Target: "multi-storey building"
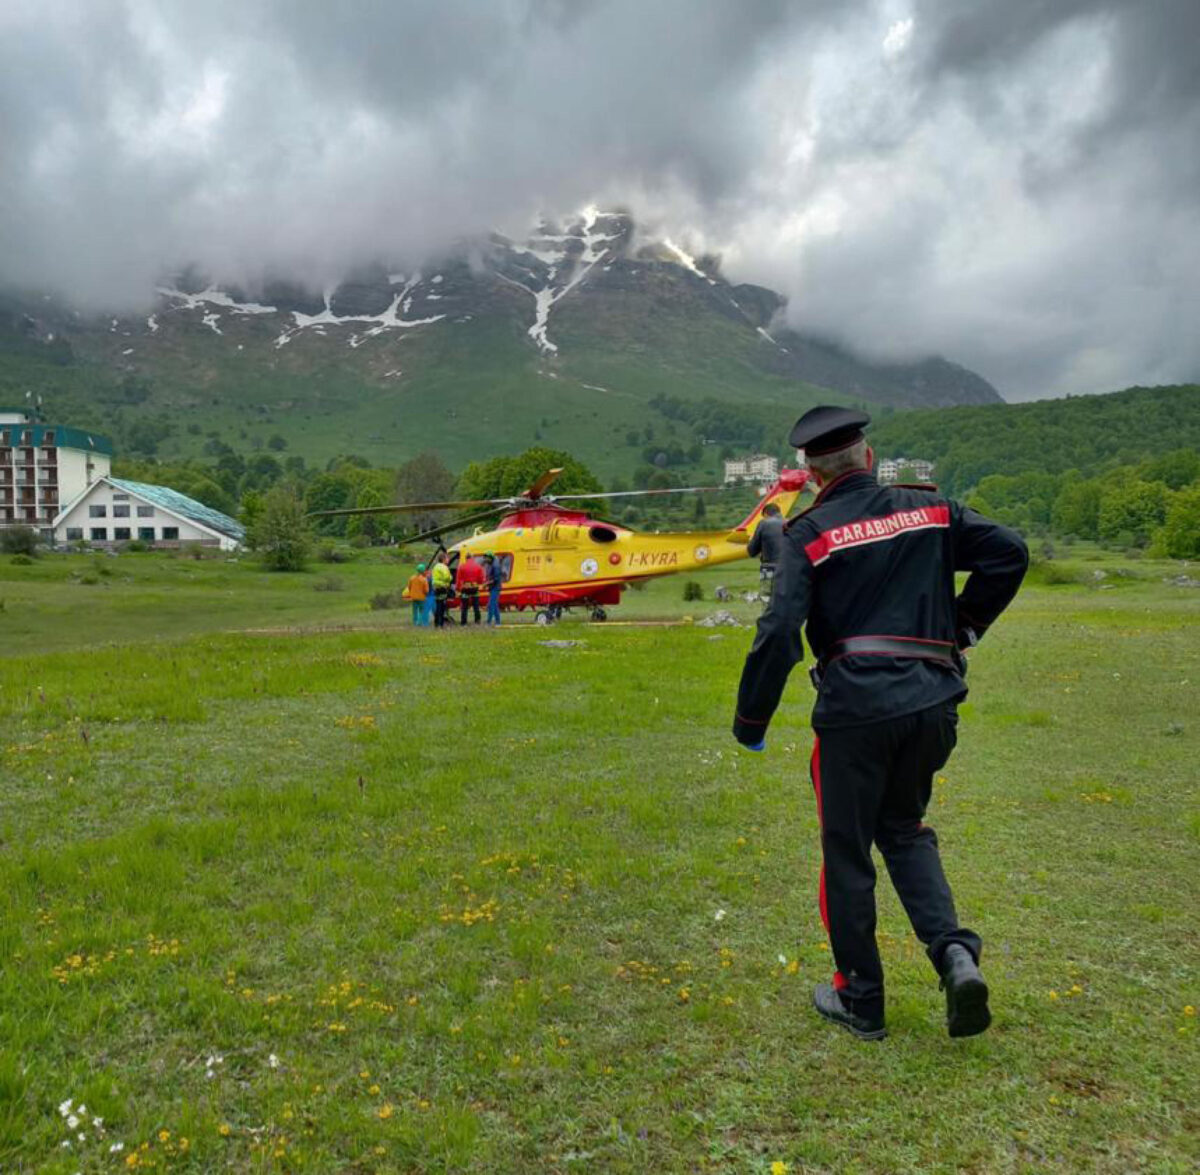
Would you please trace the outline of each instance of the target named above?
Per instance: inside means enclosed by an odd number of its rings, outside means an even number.
[[[770,485],[779,479],[779,458],[765,454],[755,454],[747,457],[726,460],[724,464],[724,483],[729,484],[739,481],[755,482]]]
[[[910,471],[912,477],[919,482],[928,482],[932,480],[935,466],[933,462],[917,458],[900,457],[880,459],[877,466],[877,476],[881,483],[894,483],[902,470]]]
[[[29,526],[39,531],[43,540],[50,541],[52,524],[62,505],[80,495],[85,489],[111,470],[112,445],[108,438],[70,427],[46,424],[26,410],[0,408],[0,527]]]

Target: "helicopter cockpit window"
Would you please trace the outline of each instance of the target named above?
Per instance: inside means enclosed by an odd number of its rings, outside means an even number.
[[[593,542],[600,543],[610,543],[616,541],[618,535],[616,531],[610,527],[602,525],[593,525],[589,530],[589,536]]]

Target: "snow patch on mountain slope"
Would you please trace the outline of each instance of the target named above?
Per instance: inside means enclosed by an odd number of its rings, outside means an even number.
[[[202,309],[206,306],[218,306],[239,314],[250,315],[279,313],[276,307],[250,302],[244,303],[235,301],[228,294],[212,286],[196,294],[189,294],[172,287],[158,287],[157,292],[165,297],[176,299],[184,304],[179,308],[192,309]]]
[[[352,324],[374,324],[360,336],[357,332],[350,337],[349,345],[355,349],[368,339],[376,336],[388,329],[405,329],[432,324],[447,316],[443,314],[409,320],[401,316],[411,304],[410,291],[421,281],[421,275],[417,272],[393,298],[387,309],[378,315],[335,315],[331,308],[331,301],[336,288],[327,288],[324,292],[324,309],[316,315],[308,315],[296,310],[291,313],[296,326],[283,332],[275,341],[276,349],[281,348],[303,329],[315,328],[322,333],[325,327]]]
[[[549,319],[552,307],[586,279],[598,262],[607,258],[611,260],[609,243],[621,239],[621,234],[596,231],[597,222],[603,215],[596,207],[590,206],[581,213],[581,221],[565,233],[548,232],[544,222],[525,246],[508,246],[514,254],[532,256],[549,268],[540,286],[536,284],[536,271],[529,272],[530,285],[497,271],[497,276],[533,296],[535,303],[535,321],[526,332],[543,353],[556,354],[559,348],[548,336]],[[562,274],[569,274],[565,281],[559,281]],[[573,249],[582,246],[576,255]]]
[[[677,258],[678,264],[706,281],[711,285],[717,284],[715,280],[697,266],[694,258],[668,238],[663,238],[662,245]]]

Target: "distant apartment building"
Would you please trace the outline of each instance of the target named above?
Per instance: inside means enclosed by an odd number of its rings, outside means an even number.
[[[927,482],[932,480],[935,466],[933,462],[918,458],[899,457],[881,459],[877,465],[877,476],[881,483],[895,483],[901,471],[906,471],[907,475],[919,482]]]
[[[40,532],[44,540],[50,540],[54,520],[62,504],[78,496],[110,470],[113,449],[108,438],[79,429],[44,423],[31,412],[22,409],[0,408],[0,527],[29,526]]]
[[[779,478],[779,462],[776,457],[764,454],[756,454],[749,457],[729,459],[724,462],[724,484],[730,484],[740,481],[771,485]]]

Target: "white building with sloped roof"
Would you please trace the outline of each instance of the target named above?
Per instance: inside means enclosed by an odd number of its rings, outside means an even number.
[[[235,551],[244,541],[245,532],[240,523],[224,514],[168,487],[102,476],[66,505],[53,521],[53,538],[57,545],[81,542],[100,547],[112,547],[136,540],[153,546],[170,548],[190,544]]]

